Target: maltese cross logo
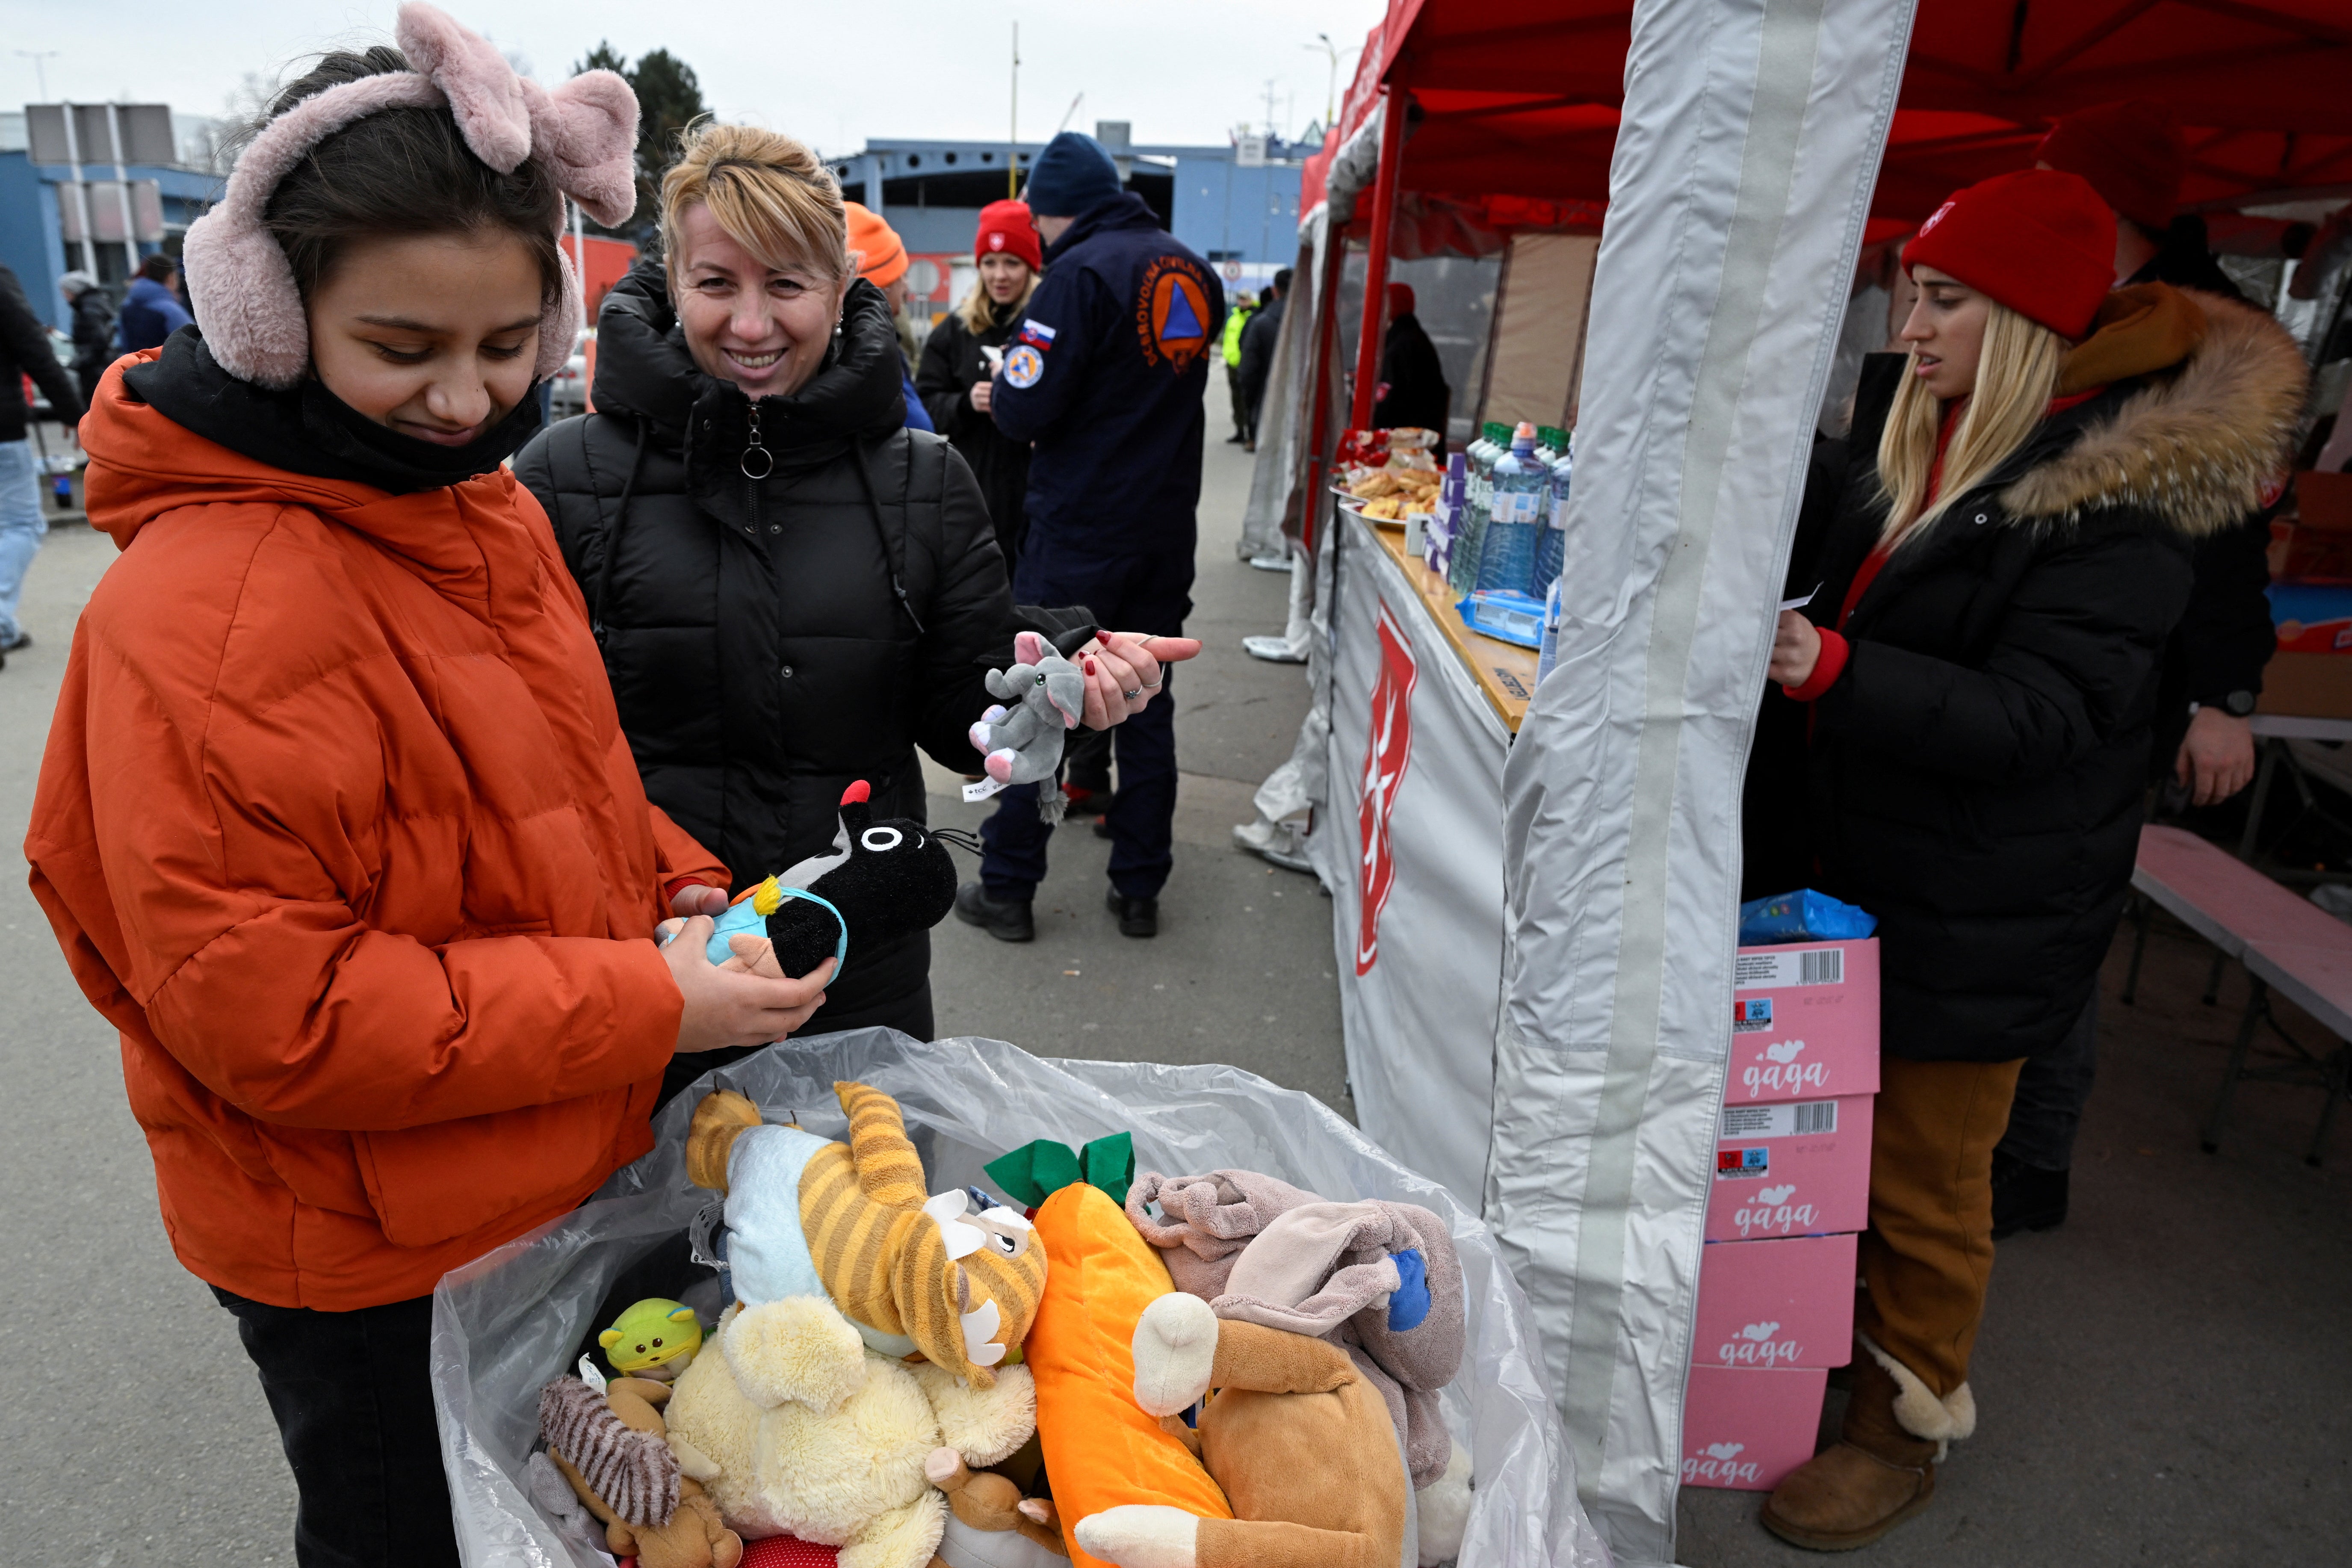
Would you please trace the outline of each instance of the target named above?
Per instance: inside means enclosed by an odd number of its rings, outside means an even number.
[[[1378,921],[1396,879],[1391,820],[1396,796],[1411,760],[1411,699],[1417,677],[1417,665],[1408,639],[1383,604],[1378,627],[1381,664],[1370,697],[1370,724],[1360,789],[1360,932],[1354,959],[1359,977],[1368,973],[1378,961]]]

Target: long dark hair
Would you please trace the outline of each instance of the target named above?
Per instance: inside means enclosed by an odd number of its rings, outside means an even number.
[[[447,109],[395,108],[371,115],[319,142],[280,182],[267,205],[265,221],[290,263],[298,288],[306,302],[331,276],[352,242],[359,239],[421,234],[510,232],[526,242],[540,268],[543,302],[552,304],[561,294],[562,261],[555,235],[562,214],[562,195],[541,162],[530,158],[509,174],[499,174],[472,153]],[[317,93],[344,83],[411,68],[398,48],[379,45],[362,52],[331,51],[278,93],[256,130]]]

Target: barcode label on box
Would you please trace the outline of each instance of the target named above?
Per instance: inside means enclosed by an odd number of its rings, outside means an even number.
[[[1803,1136],[1835,1133],[1837,1123],[1837,1101],[1832,1099],[1818,1101],[1728,1107],[1722,1112],[1719,1137],[1721,1141],[1761,1137]]]
[[[1739,952],[1735,959],[1735,987],[1738,991],[1843,984],[1843,949],[1832,949]]]

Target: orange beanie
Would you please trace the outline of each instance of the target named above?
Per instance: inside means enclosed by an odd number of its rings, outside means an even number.
[[[856,260],[859,276],[877,287],[887,287],[905,275],[910,263],[901,238],[881,217],[859,203],[844,202],[847,231],[847,248]]]

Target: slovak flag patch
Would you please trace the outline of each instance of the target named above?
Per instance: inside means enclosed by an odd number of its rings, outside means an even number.
[[[1017,338],[1019,342],[1029,344],[1041,351],[1051,350],[1056,332],[1055,329],[1030,318],[1024,318]]]

